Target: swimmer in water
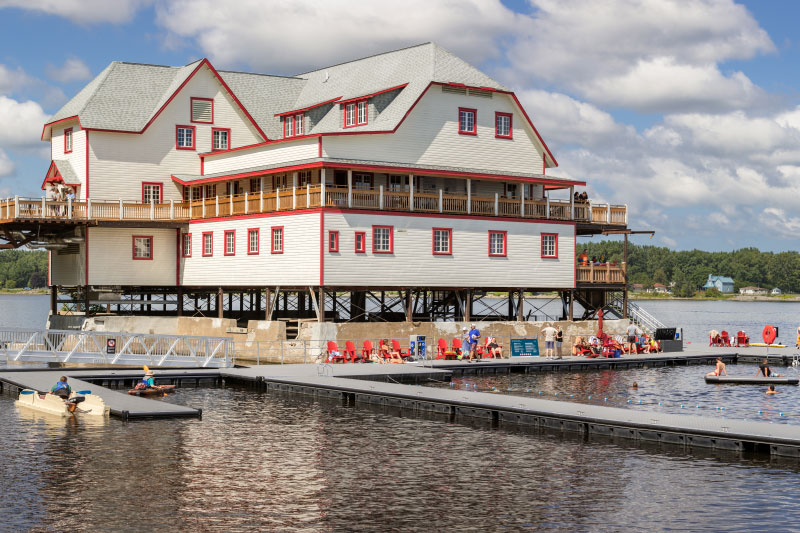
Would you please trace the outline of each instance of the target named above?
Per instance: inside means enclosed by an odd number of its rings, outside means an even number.
[[[638,390],[638,384],[637,382],[633,382],[633,383],[631,387],[632,389],[637,390]]]
[[[716,366],[714,371],[708,373],[707,376],[721,376],[723,375],[727,376],[726,365],[722,362],[721,358],[717,358],[716,362]]]
[[[769,385],[768,389],[766,392],[767,395],[777,394],[778,392],[775,388],[775,386],[773,385]]]

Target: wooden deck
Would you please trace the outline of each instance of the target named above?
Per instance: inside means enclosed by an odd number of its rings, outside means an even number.
[[[434,213],[567,221],[623,227],[627,225],[627,207],[618,205],[581,203],[558,200],[526,200],[510,198],[452,195],[441,192],[408,192],[356,189],[328,187],[323,190],[319,185],[275,191],[251,193],[194,200],[190,202],[174,202],[155,204],[145,204],[120,200],[57,201],[45,198],[10,198],[0,201],[0,222],[28,221],[97,222],[185,222],[193,220],[298,210],[323,207],[382,211]]]

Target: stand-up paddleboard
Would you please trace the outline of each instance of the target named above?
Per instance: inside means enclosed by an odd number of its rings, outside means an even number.
[[[795,377],[770,377],[766,378],[762,377],[745,377],[723,376],[705,376],[706,383],[713,384],[737,384],[760,385],[767,385],[771,384],[778,385],[796,385],[800,384],[800,379]]]
[[[747,346],[754,347],[765,347],[782,348],[786,348],[787,346],[788,345],[778,344],[754,343],[751,343]]]

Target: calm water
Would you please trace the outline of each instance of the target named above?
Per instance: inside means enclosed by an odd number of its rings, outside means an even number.
[[[747,456],[597,440],[535,432],[453,424],[434,417],[408,419],[375,407],[346,408],[337,403],[232,388],[185,388],[166,400],[203,408],[203,420],[103,421],[54,418],[17,409],[8,394],[0,397],[0,530],[139,530],[144,518],[150,527],[224,531],[271,530],[289,531],[512,530],[554,529],[576,531],[619,530],[794,530],[800,462],[759,455]],[[781,388],[781,394],[766,398],[761,387],[710,387],[702,382],[703,366],[683,368],[503,376],[457,381],[457,386],[545,397],[631,408],[800,424],[800,388]],[[800,318],[800,303],[644,301],[645,307],[665,322],[682,325],[687,339],[704,342],[707,329],[759,330],[768,322],[793,329]],[[48,296],[0,296],[0,327],[44,327]],[[753,374],[755,366],[729,365],[730,374]],[[637,380],[639,391],[628,389]]]
[[[714,369],[713,365],[703,366],[618,370],[603,370],[588,372],[562,372],[546,374],[522,374],[457,377],[450,383],[430,383],[429,386],[539,398],[667,413],[720,418],[734,418],[797,425],[800,433],[800,386],[777,386],[778,394],[766,396],[767,385],[706,385],[704,375]],[[755,376],[758,366],[750,364],[726,365],[729,376]],[[773,366],[773,371],[793,377],[799,377],[797,368]],[[631,388],[635,381],[638,385],[637,389]]]
[[[557,529],[561,530],[752,529],[788,530],[792,526],[800,469],[796,461],[772,461],[767,457],[689,455],[666,448],[630,447],[545,434],[528,434],[451,424],[439,420],[407,419],[376,411],[231,388],[221,389],[182,389],[169,400],[204,408],[203,420],[161,420],[126,423],[113,419],[95,425],[82,418],[67,421],[17,410],[8,396],[0,396],[0,507],[3,511],[1,530],[140,530],[140,520],[147,518],[149,528],[177,526],[177,530],[386,531],[463,531]]]

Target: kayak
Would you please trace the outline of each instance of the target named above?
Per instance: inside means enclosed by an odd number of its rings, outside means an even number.
[[[750,343],[749,346],[752,347],[765,347],[784,348],[788,346],[781,344],[776,344],[756,343]]]
[[[64,400],[59,396],[49,393],[41,394],[36,391],[29,389],[25,389],[20,392],[19,398],[15,403],[16,405],[59,416],[67,417],[77,413],[85,415],[98,416],[104,416],[109,414],[110,409],[100,397],[90,393],[86,394],[80,394],[72,393],[68,401]],[[76,404],[76,409],[71,412],[69,408],[71,404]]]
[[[128,395],[141,396],[163,396],[167,394],[171,393],[175,391],[175,385],[159,385],[150,388],[142,389],[134,389],[128,390]]]

